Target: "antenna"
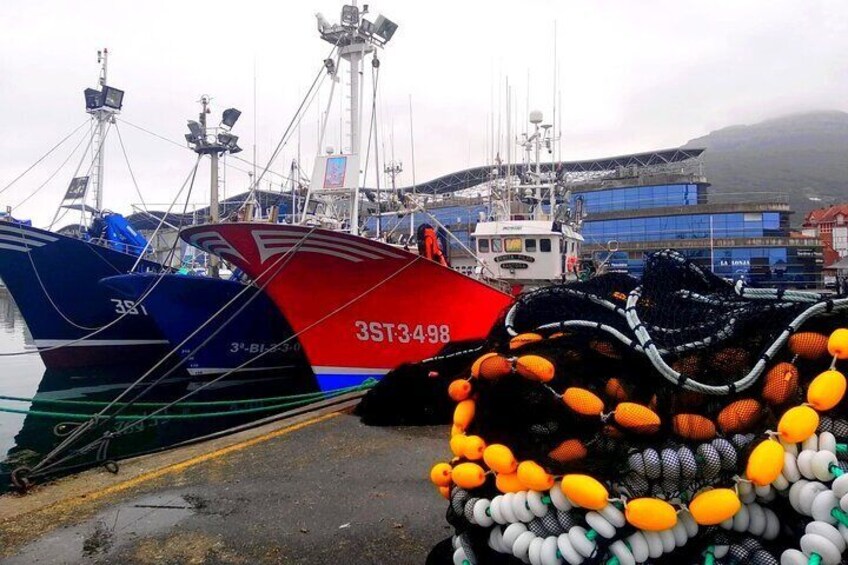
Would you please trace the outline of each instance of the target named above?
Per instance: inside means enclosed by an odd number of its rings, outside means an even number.
[[[416,186],[415,162],[413,122],[412,100],[411,93],[409,96],[409,108],[410,130],[411,157],[412,165],[412,183],[413,195],[417,193]],[[414,236],[414,213],[410,215],[410,236]]]
[[[253,154],[253,165],[252,169],[253,173],[253,179],[257,179],[257,120],[257,72],[256,59],[254,55],[253,68],[253,148],[252,146]],[[259,187],[251,186],[251,190],[258,188]]]

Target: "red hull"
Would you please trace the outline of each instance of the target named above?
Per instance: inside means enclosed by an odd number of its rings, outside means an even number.
[[[265,223],[236,223],[193,227],[182,231],[182,237],[191,244],[221,256],[261,283],[270,278],[266,291],[291,324],[317,374],[356,375],[382,374],[402,363],[419,361],[435,354],[449,341],[484,338],[497,317],[513,301],[512,297],[478,281],[418,256],[375,241],[322,229]]]

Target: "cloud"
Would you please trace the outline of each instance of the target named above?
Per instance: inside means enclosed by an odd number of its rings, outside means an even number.
[[[619,0],[418,2],[389,0],[371,6],[401,24],[395,37],[381,56],[378,137],[383,154],[391,152],[393,131],[395,157],[405,163],[399,183],[411,184],[410,95],[413,109],[416,178],[420,181],[487,160],[496,146],[506,153],[506,82],[512,86],[512,133],[525,125],[527,109],[539,108],[552,120],[554,100],[558,100],[565,158],[586,158],[679,145],[713,129],[740,122],[751,122],[794,110],[826,108],[845,109],[848,86],[848,4],[837,0],[684,3],[668,0]],[[4,31],[0,39],[0,108],[5,109],[0,144],[0,188],[84,119],[81,90],[96,83],[95,49],[110,47],[110,82],[127,92],[122,118],[179,143],[201,93],[211,94],[216,113],[232,105],[245,111],[236,129],[249,160],[255,143],[259,164],[267,160],[330,48],[316,36],[314,13],[320,11],[335,21],[341,4],[327,0],[313,2],[211,1],[204,3],[114,0],[105,11],[101,2],[36,1],[0,5]],[[132,168],[149,203],[169,204],[195,159],[191,153],[119,123]],[[106,206],[122,212],[137,200],[120,146],[114,134],[107,149]],[[76,156],[17,214],[48,222],[79,160]],[[71,150],[70,144],[0,197],[0,205],[16,204],[54,173]],[[316,151],[320,110],[316,103],[300,126],[300,154],[307,165]],[[227,169],[227,192],[231,195],[247,186],[247,165]],[[199,205],[208,198],[208,172],[205,166],[198,176],[193,199]],[[283,172],[298,153],[296,135],[274,167]],[[337,105],[328,128],[328,144],[339,146]],[[370,90],[371,66],[365,68],[366,92]],[[254,67],[256,71],[256,105],[254,113]],[[315,100],[324,108],[325,92]],[[491,139],[500,129],[500,143]]]

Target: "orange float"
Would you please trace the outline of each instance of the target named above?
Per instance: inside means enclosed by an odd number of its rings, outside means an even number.
[[[518,349],[532,343],[538,342],[543,340],[543,338],[540,334],[534,333],[522,333],[510,339],[509,346],[510,350]]]
[[[764,380],[762,392],[762,396],[769,404],[777,406],[784,404],[796,393],[798,386],[799,374],[797,369],[793,364],[786,362],[780,362],[768,371]]]
[[[465,400],[469,397],[472,388],[470,383],[464,379],[458,379],[451,382],[448,388],[448,394],[451,399],[458,402]]]
[[[713,439],[716,435],[716,428],[713,422],[707,418],[703,416],[695,414],[676,414],[672,420],[672,425],[674,433],[679,436],[686,439],[703,441]]]
[[[726,434],[748,431],[759,421],[762,415],[762,407],[760,403],[753,399],[742,399],[730,403],[721,410],[716,419],[721,431]]]
[[[517,358],[515,362],[515,369],[518,374],[525,378],[540,382],[548,382],[553,379],[555,371],[554,365],[549,360],[537,355],[526,355]]]
[[[582,388],[574,387],[568,387],[562,395],[563,402],[573,411],[579,414],[587,416],[598,416],[603,412],[604,404],[602,400],[596,395],[590,391]]]
[[[639,433],[654,433],[658,431],[660,426],[661,421],[658,415],[646,406],[640,404],[628,402],[624,402],[616,405],[614,416],[616,423],[620,426]]]
[[[828,352],[828,337],[824,335],[814,332],[801,332],[791,335],[788,341],[788,347],[792,353],[802,358],[810,360],[819,359],[825,357]]]

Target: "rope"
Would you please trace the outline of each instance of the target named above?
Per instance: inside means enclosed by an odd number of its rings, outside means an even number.
[[[111,421],[110,417],[103,418],[107,410],[114,406],[134,388],[139,385],[187,342],[244,293],[248,287],[244,288],[224,306],[141,376],[109,404],[76,429],[56,447],[50,452],[33,468],[33,473],[41,468],[51,468],[70,458],[73,454],[64,457],[52,463],[47,463],[70,446],[74,441],[97,425]],[[131,405],[165,378],[188,361],[190,355],[186,355],[182,360],[149,385],[139,393],[125,406],[120,408],[113,416],[118,415],[126,407]],[[175,402],[179,402],[251,363],[257,359],[277,349],[280,343],[239,366],[206,383]],[[280,256],[275,262],[270,265],[264,274],[298,249],[307,236],[314,231],[314,227],[289,251]],[[201,344],[192,354],[204,346],[220,331],[225,327],[229,320],[227,320]],[[232,316],[230,320],[240,313],[260,293],[256,293]],[[270,283],[273,277],[268,277],[260,290],[264,290],[264,286]],[[91,445],[91,443],[78,450],[80,451]],[[281,270],[288,262],[281,264]]]
[[[180,405],[184,406],[207,406],[226,405],[259,402],[273,402],[297,398],[306,398],[326,394],[322,392],[304,393],[272,397],[230,400],[212,401],[201,401],[185,402]],[[110,404],[111,401],[56,399],[0,395],[0,400],[15,402],[38,404],[93,406],[104,406]],[[147,408],[165,406],[171,404],[166,402],[135,402],[133,405]],[[114,403],[117,405],[123,405],[129,403]],[[334,389],[334,392],[342,389]]]
[[[609,301],[586,292],[562,287],[559,291],[586,299],[624,317],[636,340],[632,339],[614,327],[588,320],[568,320],[543,324],[534,329],[539,330],[572,327],[596,329],[608,333],[628,347],[645,354],[648,359],[665,379],[684,389],[711,395],[725,395],[745,390],[754,384],[765,369],[767,363],[786,342],[792,333],[791,328],[799,327],[810,318],[827,311],[839,311],[848,310],[848,297],[815,303],[799,314],[767,349],[748,374],[728,385],[711,385],[686,377],[669,366],[661,356],[671,353],[679,353],[706,346],[731,336],[733,327],[738,323],[741,309],[736,309],[728,313],[730,317],[722,328],[711,336],[667,349],[657,348],[646,326],[638,316],[637,305],[642,293],[642,287],[638,286],[630,292],[624,309]],[[747,294],[749,298],[776,300],[777,289],[742,289],[737,284],[736,291],[741,298]],[[808,303],[813,299],[824,300],[823,295],[806,292],[785,292],[782,298],[791,303]],[[514,323],[518,308],[527,298],[512,305],[504,319],[504,326],[510,336],[517,335]],[[703,279],[703,275],[679,253],[666,250],[663,255],[688,266],[693,273]],[[649,326],[654,331],[672,333],[668,329]],[[698,300],[708,300],[699,295]]]
[[[250,414],[309,404],[319,399],[332,398],[352,392],[356,392],[370,389],[376,385],[376,381],[371,380],[358,385],[337,389],[327,392],[318,392],[262,399],[253,399],[234,401],[218,401],[185,403],[180,406],[199,405],[209,406],[218,405],[238,405],[253,402],[266,402],[284,400],[288,401],[265,406],[208,412],[202,412],[187,414],[157,414],[151,415],[150,420],[185,420]],[[57,412],[51,411],[0,407],[0,413],[9,413],[40,417],[60,418],[81,421],[91,418],[91,414],[72,412]],[[125,421],[132,421],[144,414],[115,415],[114,420]],[[166,404],[146,403],[137,403],[138,407],[144,405],[149,407],[160,406]],[[135,424],[127,427],[132,428]],[[68,403],[75,401],[64,401]]]
[[[1,189],[0,190],[0,195],[12,186],[57,149],[66,141],[87,124],[90,121],[87,119],[68,134],[31,165],[10,182]]]
[[[166,405],[140,418],[121,431],[110,432],[58,460],[48,464],[49,461],[70,446],[72,442],[95,426],[101,424],[101,417],[108,407],[102,410],[75,430],[58,446],[53,450],[32,469],[31,475],[39,470],[43,471],[57,466],[75,456],[84,454],[96,448],[106,442],[125,433],[127,429],[140,424],[167,409]],[[209,381],[172,402],[170,406],[176,405],[197,393],[249,365],[255,361],[273,352],[305,332],[322,323],[336,314],[375,290],[407,269],[420,260],[422,256],[417,256],[411,261],[390,275],[342,305],[288,338],[259,354],[253,358]],[[281,256],[285,257],[296,252],[306,239],[316,228],[312,228],[292,249]],[[116,401],[147,376],[145,374],[116,399]],[[275,275],[268,276],[262,286],[261,291],[272,281]],[[104,423],[108,423],[114,415],[106,417]],[[141,393],[146,393],[154,383]]]

